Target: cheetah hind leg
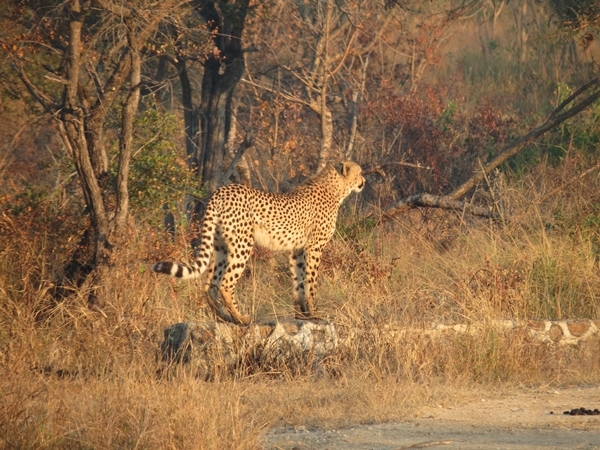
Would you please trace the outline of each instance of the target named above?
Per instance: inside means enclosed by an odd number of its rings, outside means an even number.
[[[235,323],[242,325],[248,325],[251,321],[251,317],[248,315],[242,315],[239,311],[236,304],[233,293],[225,287],[221,285],[220,293],[221,291],[221,297],[225,306],[233,318]]]
[[[209,287],[206,289],[207,297],[207,302],[211,310],[216,314],[217,318],[225,322],[236,323],[235,319],[232,316],[223,306],[221,303],[217,289],[213,287]]]
[[[218,304],[219,291],[222,302],[233,322],[242,325],[248,325],[251,321],[250,315],[242,315],[237,308],[235,297],[235,286],[243,271],[251,250],[253,243],[251,235],[247,236],[240,241],[239,236],[230,235],[226,227],[224,233],[220,231],[218,236],[215,237],[215,258],[212,277],[210,283],[209,293],[214,303]],[[236,263],[233,265],[229,255],[235,255]]]
[[[205,297],[207,301],[208,306],[216,316],[217,319],[224,322],[235,323],[235,321],[229,313],[223,306],[219,298],[218,289],[215,287],[211,288],[210,280],[213,278],[215,267],[214,255],[211,259],[211,263],[208,267],[207,274],[207,282],[204,287],[204,291],[208,294]]]
[[[223,286],[219,287],[211,282],[207,290],[208,303],[212,310],[214,311],[218,318],[226,322],[244,325],[248,325],[251,321],[250,315],[242,315],[238,309],[232,293],[228,289]],[[219,297],[219,290],[220,294],[221,300]]]

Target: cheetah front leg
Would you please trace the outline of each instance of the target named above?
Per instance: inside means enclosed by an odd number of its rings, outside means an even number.
[[[309,317],[309,314],[306,302],[305,285],[306,261],[304,249],[294,250],[290,255],[290,267],[294,283],[294,301],[295,319],[305,319]]]
[[[319,266],[321,261],[322,249],[321,247],[316,247],[314,248],[309,248],[305,249],[306,269],[305,280],[304,284],[305,288],[305,299],[308,316],[311,318],[318,318],[314,301],[315,293],[316,289],[315,289]]]
[[[320,248],[307,248],[305,249],[297,250],[293,252],[290,258],[290,263],[294,281],[294,296],[295,318],[302,319],[317,318],[314,301],[315,291],[315,285],[322,252]]]

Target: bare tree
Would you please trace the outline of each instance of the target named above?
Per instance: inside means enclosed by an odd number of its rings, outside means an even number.
[[[405,90],[417,91],[424,73],[438,58],[440,49],[457,21],[474,10],[474,6],[470,3],[448,1],[432,4],[413,1],[391,2],[376,0],[354,0],[341,3],[331,0],[300,2],[280,2],[269,18],[272,27],[261,33],[270,37],[260,42],[259,47],[268,49],[267,59],[263,51],[249,60],[249,73],[244,81],[255,88],[273,93],[285,102],[299,104],[316,116],[319,125],[309,131],[320,143],[310,160],[319,171],[330,159],[345,157],[368,159],[373,155],[370,151],[360,155],[362,145],[359,112],[361,103],[369,100],[370,91],[392,85],[395,93]]]
[[[320,145],[316,162],[317,170],[322,169],[329,159],[342,158],[343,154],[334,149],[334,120],[332,105],[341,101],[345,88],[353,91],[350,116],[355,118],[359,99],[359,93],[364,87],[369,54],[383,34],[388,31],[396,16],[395,9],[387,10],[383,2],[368,0],[357,0],[341,4],[332,0],[298,3],[281,2],[279,11],[273,14],[276,28],[268,31],[270,36],[279,35],[280,41],[265,40],[261,45],[268,48],[269,64],[265,69],[264,63],[252,76],[264,78],[260,84],[249,76],[245,81],[250,84],[275,93],[286,100],[305,106],[319,118],[319,129]],[[286,74],[288,79],[281,81],[281,70]]]
[[[109,262],[110,250],[121,234],[127,222],[129,213],[128,172],[132,152],[133,124],[139,102],[145,46],[157,30],[160,23],[172,13],[179,2],[171,0],[149,4],[145,2],[116,3],[111,0],[96,0],[92,1],[70,0],[64,3],[56,2],[33,9],[19,19],[28,32],[14,37],[13,42],[4,46],[12,58],[13,66],[32,97],[56,122],[64,145],[74,163],[78,175],[89,220],[89,227],[65,272],[69,281],[79,284],[96,268]],[[120,125],[116,127],[119,144],[116,185],[111,187],[109,169],[109,155],[105,133],[109,116],[120,117]]]

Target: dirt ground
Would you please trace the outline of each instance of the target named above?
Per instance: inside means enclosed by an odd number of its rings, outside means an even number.
[[[563,415],[564,411],[582,407],[593,410],[600,407],[600,386],[589,386],[564,389],[554,389],[507,392],[500,395],[480,396],[476,399],[453,407],[436,406],[425,408],[416,418],[400,423],[364,425],[336,430],[277,429],[268,432],[263,441],[265,449],[298,450],[318,449],[341,450],[365,450],[440,449],[448,450],[493,449],[529,450],[534,449],[600,449],[600,415],[579,416]]]

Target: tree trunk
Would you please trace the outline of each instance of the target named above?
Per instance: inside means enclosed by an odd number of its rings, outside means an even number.
[[[100,149],[104,146],[96,140],[102,133],[93,132],[87,133],[85,128],[86,120],[85,112],[79,105],[78,93],[81,63],[81,34],[83,19],[83,13],[79,0],[71,0],[70,17],[70,35],[67,59],[67,83],[64,99],[65,107],[61,109],[59,127],[64,144],[71,154],[82,185],[84,199],[89,210],[91,225],[94,238],[89,242],[92,246],[91,259],[91,265],[95,266],[102,251],[106,247],[109,230],[109,223],[98,175],[101,166],[94,169],[94,161],[98,166],[103,158],[92,159],[93,149]]]
[[[182,91],[182,104],[184,112],[184,121],[186,141],[186,151],[188,166],[197,171],[199,166],[198,157],[198,152],[199,148],[197,140],[199,135],[199,116],[193,102],[193,91],[191,85],[187,68],[187,61],[181,54],[175,64],[179,71],[179,75]]]
[[[222,175],[222,167],[226,138],[228,133],[226,116],[228,111],[227,107],[233,86],[227,86],[220,78],[219,70],[220,62],[214,61],[206,62],[202,86],[201,121],[202,154],[199,161],[201,170],[200,184],[206,187],[208,193],[212,193],[217,188]]]
[[[329,76],[328,69],[330,65],[328,43],[330,35],[332,18],[332,6],[331,1],[327,0],[325,7],[324,29],[322,33],[323,51],[321,56],[322,60],[320,68],[320,96],[319,100],[320,104],[321,134],[321,142],[319,155],[317,163],[317,171],[319,172],[324,169],[328,161],[332,159],[333,127],[331,112],[327,105],[327,96],[328,80]]]
[[[223,166],[226,167],[221,184],[225,184],[231,181],[251,187],[251,181],[249,167],[245,155],[245,151],[253,145],[253,138],[246,133],[241,146],[236,146],[236,140],[238,135],[237,130],[237,100],[235,96],[230,96],[230,105],[228,106],[229,114],[229,118],[228,133],[225,145],[226,149],[227,163]]]
[[[116,211],[114,221],[113,232],[120,233],[126,224],[128,216],[129,197],[128,190],[128,179],[129,169],[132,151],[133,137],[133,128],[135,116],[138,108],[140,94],[141,72],[140,42],[136,40],[137,30],[133,25],[129,23],[128,30],[128,42],[130,49],[129,56],[131,60],[130,91],[123,109],[122,126],[120,140],[118,173],[117,178]]]
[[[205,59],[200,108],[200,133],[196,140],[200,153],[198,159],[199,185],[206,188],[208,195],[219,187],[223,176],[223,163],[226,150],[225,146],[233,113],[231,106],[233,91],[243,74],[245,66],[242,48],[242,36],[246,17],[249,7],[249,0],[239,0],[233,3],[222,1],[196,1],[195,6],[202,17],[206,20],[208,28],[214,33],[213,41],[215,45],[214,50]]]
[[[67,293],[67,285],[79,286],[93,273],[92,286],[99,284],[99,267],[109,262],[111,241],[127,224],[129,209],[128,177],[133,141],[133,128],[140,95],[142,56],[140,49],[149,42],[163,17],[174,14],[175,0],[167,0],[144,10],[144,2],[115,3],[104,0],[97,0],[92,3],[79,0],[68,0],[64,6],[52,10],[26,9],[32,17],[31,22],[39,21],[48,29],[64,36],[66,46],[34,31],[35,38],[24,34],[23,40],[38,43],[40,49],[62,56],[63,63],[56,69],[50,64],[35,65],[36,77],[29,78],[29,68],[38,56],[30,57],[41,50],[19,47],[20,52],[11,52],[17,74],[31,95],[56,122],[64,145],[72,159],[78,176],[89,224],[65,269],[63,279],[58,282],[57,294]],[[121,117],[121,128],[117,133],[119,145],[116,192],[109,188],[109,160],[105,136],[105,125],[109,112]],[[48,84],[47,78],[59,82],[63,89],[61,97],[56,95],[56,85]],[[63,28],[68,21],[68,34]]]

